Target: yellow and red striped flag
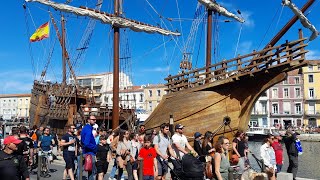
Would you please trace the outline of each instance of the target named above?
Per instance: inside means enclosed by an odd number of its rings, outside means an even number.
[[[49,22],[46,23],[40,26],[30,38],[30,41],[33,42],[40,41],[44,39],[49,37],[49,30],[50,30],[49,26]]]

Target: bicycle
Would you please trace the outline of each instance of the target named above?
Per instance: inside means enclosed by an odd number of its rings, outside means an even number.
[[[48,151],[44,151],[43,150],[39,151],[39,153],[41,157],[41,167],[37,167],[40,168],[41,168],[40,171],[40,176],[43,177],[50,177],[52,176],[48,173],[50,172],[49,169],[49,165],[51,160],[52,162],[52,150]]]

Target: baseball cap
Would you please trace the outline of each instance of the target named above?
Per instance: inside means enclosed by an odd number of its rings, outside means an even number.
[[[175,129],[180,129],[184,128],[184,126],[180,124],[177,124],[175,127]]]
[[[274,131],[273,136],[278,137],[276,136],[280,136],[281,135],[277,132],[275,132]]]
[[[4,139],[4,143],[3,141],[4,145],[6,145],[11,143],[15,144],[18,144],[22,142],[23,141],[16,138],[13,136],[8,136]]]
[[[202,134],[200,132],[196,132],[194,135],[195,138],[197,138],[201,136]]]

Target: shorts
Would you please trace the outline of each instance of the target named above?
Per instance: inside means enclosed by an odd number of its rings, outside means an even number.
[[[106,174],[107,172],[109,163],[106,161],[97,161],[96,163],[97,173],[102,173]]]
[[[71,169],[71,167],[74,171],[75,167],[75,163],[74,162],[76,158],[74,153],[70,152],[72,153],[68,152],[63,152],[63,157],[65,161],[66,165],[65,166],[66,169]]]
[[[132,169],[134,170],[138,170],[138,166],[139,168],[138,163],[139,162],[135,161],[134,162],[132,165]]]
[[[158,156],[157,158],[158,174],[158,176],[162,176],[168,173],[168,165],[167,167],[168,161],[164,160],[160,160],[160,159]]]

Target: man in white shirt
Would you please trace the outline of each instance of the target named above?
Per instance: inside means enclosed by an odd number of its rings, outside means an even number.
[[[196,153],[195,151],[190,144],[189,144],[187,139],[185,135],[183,135],[183,132],[184,126],[180,124],[177,124],[175,127],[175,133],[172,137],[173,145],[173,147],[172,147],[176,153],[177,157],[180,159],[182,159],[183,155],[188,153],[188,151],[186,151],[186,147],[189,151],[191,151],[192,154]]]

